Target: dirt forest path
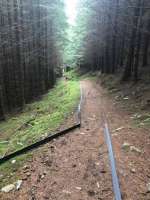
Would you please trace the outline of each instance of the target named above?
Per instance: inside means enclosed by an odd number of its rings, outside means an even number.
[[[0,194],[0,199],[9,200],[15,199],[20,200],[100,200],[114,200],[113,196],[111,176],[109,165],[108,154],[106,145],[104,141],[102,122],[102,111],[105,109],[110,120],[109,121],[111,130],[124,126],[124,128],[120,129],[120,134],[116,131],[113,137],[113,142],[118,172],[121,184],[122,195],[123,199],[132,200],[146,200],[150,199],[149,193],[147,193],[146,184],[149,179],[148,174],[150,174],[149,167],[149,161],[145,161],[150,152],[148,145],[142,146],[143,145],[142,141],[150,142],[150,140],[146,133],[142,133],[141,140],[137,138],[129,123],[127,113],[126,115],[120,111],[117,111],[111,99],[107,97],[101,87],[93,81],[85,80],[80,82],[83,89],[84,101],[82,107],[82,127],[46,145],[38,150],[34,155],[32,160],[18,172],[19,179],[23,179],[23,183],[21,189],[8,194]],[[129,133],[130,135],[130,141],[128,141],[142,150],[141,153],[135,151],[131,152],[124,152],[121,145],[129,138]],[[136,137],[137,142],[134,141]]]

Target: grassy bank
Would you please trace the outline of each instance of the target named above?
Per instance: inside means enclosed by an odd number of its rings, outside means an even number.
[[[71,79],[67,81],[63,80],[60,80],[53,89],[49,91],[49,93],[43,96],[42,99],[37,102],[27,105],[23,111],[4,122],[0,123],[0,156],[12,152],[28,145],[34,142],[39,140],[39,139],[47,136],[51,131],[56,130],[70,113],[74,111],[79,101],[80,93],[79,85],[79,81]],[[0,176],[1,180],[5,175],[5,177],[9,175],[14,171],[26,160],[27,156],[29,157],[32,155],[30,154],[16,158],[16,163],[12,166],[11,160],[0,167]],[[1,185],[3,181],[0,184]]]

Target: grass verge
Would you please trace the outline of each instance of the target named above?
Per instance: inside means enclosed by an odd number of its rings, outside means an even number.
[[[44,95],[40,101],[27,105],[24,110],[20,113],[12,117],[5,122],[0,123],[0,156],[17,150],[35,142],[42,138],[46,137],[50,132],[56,130],[70,113],[74,111],[79,101],[80,96],[80,92],[79,81],[73,79],[68,81],[60,80],[52,90],[50,90],[48,94]],[[32,154],[30,153],[16,158],[16,163],[12,165],[11,161],[10,161],[0,166],[0,186],[4,183],[8,182],[3,178],[10,178],[10,176],[14,176],[13,174],[27,158],[30,158]]]

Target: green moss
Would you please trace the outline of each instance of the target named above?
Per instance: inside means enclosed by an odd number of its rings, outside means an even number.
[[[42,137],[44,137],[52,131],[58,128],[60,125],[69,114],[74,111],[78,103],[80,95],[80,91],[79,82],[76,80],[70,80],[68,81],[60,80],[52,90],[50,90],[48,94],[44,95],[40,101],[30,104],[26,106],[22,113],[18,114],[4,122],[0,123],[0,141],[4,141],[0,145],[0,156],[3,156],[4,154],[12,152],[24,147],[38,140]],[[0,172],[6,176],[6,174],[10,174],[12,170],[12,163],[8,162],[0,167]],[[17,157],[16,168],[20,166],[25,157]],[[14,169],[14,164],[13,167]]]
[[[70,80],[79,80],[79,75],[76,69],[72,69],[74,70],[71,70],[67,72],[65,72],[65,77]]]

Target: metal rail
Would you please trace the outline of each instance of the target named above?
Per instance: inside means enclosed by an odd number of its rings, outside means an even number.
[[[54,139],[55,139],[66,134],[71,131],[77,128],[80,128],[81,124],[81,107],[83,99],[83,95],[81,85],[80,86],[80,93],[81,91],[80,98],[80,102],[77,109],[77,119],[78,117],[77,121],[79,121],[74,125],[73,126],[59,132],[52,134],[44,139],[41,140],[32,144],[17,151],[9,154],[10,155],[3,156],[5,157],[0,158],[0,165],[11,159],[15,157],[26,153],[40,147],[41,146],[47,143],[48,143]]]
[[[81,109],[83,102],[83,91],[80,83],[80,102],[78,106],[77,113],[78,117],[77,115],[77,119],[79,122],[81,126]]]
[[[120,188],[118,176],[117,177],[116,165],[114,156],[113,149],[112,145],[111,138],[109,131],[108,125],[109,124],[105,123],[104,128],[105,139],[107,144],[109,155],[109,157],[111,169],[112,178],[113,188],[115,196],[115,200],[122,200]]]
[[[15,157],[26,153],[40,147],[41,146],[47,143],[48,143],[54,139],[55,139],[63,135],[64,135],[73,130],[80,127],[80,123],[77,124],[69,128],[62,131],[56,133],[47,137],[44,139],[30,145],[17,151],[5,156],[4,157],[0,159],[0,165],[11,159]]]

